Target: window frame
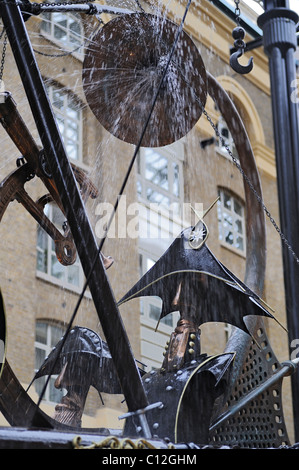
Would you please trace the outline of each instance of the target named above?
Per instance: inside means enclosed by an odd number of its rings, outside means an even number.
[[[173,312],[159,322],[149,316],[150,306],[158,307],[161,312],[162,299],[152,296],[149,297],[145,296],[140,298],[140,323],[141,331],[140,335],[141,347],[141,361],[147,365],[149,369],[161,367],[163,360],[163,353],[166,342],[175,328],[180,315],[178,312]],[[145,267],[147,257],[155,263],[159,257],[139,247],[139,261],[140,277],[145,274],[146,270]],[[171,318],[171,325],[164,323]],[[150,351],[150,358],[145,354]]]
[[[182,205],[184,198],[183,171],[183,149],[178,146],[178,152],[171,146],[166,147],[150,148],[141,148],[138,154],[137,169],[137,185],[141,184],[141,191],[137,191],[140,201],[147,206],[155,202],[148,199],[146,195],[148,189],[157,190],[158,193],[169,199],[169,206],[173,204],[178,204],[179,208],[177,216],[182,218]],[[168,166],[167,173],[168,177],[167,179],[169,188],[173,187],[175,179],[174,176],[174,165],[177,165],[178,169],[178,188],[179,193],[178,196],[169,190],[162,188],[157,184],[156,184],[146,177],[146,152],[154,152],[158,154],[163,158],[167,160]]]
[[[218,232],[218,238],[221,245],[238,254],[246,258],[246,223],[245,212],[246,208],[244,203],[241,198],[228,189],[221,187],[223,188],[218,188],[218,193],[219,199],[217,203],[217,210]],[[223,218],[223,213],[224,211],[228,212],[232,219],[232,223],[233,245],[225,241],[224,230],[225,230]],[[241,207],[242,211],[242,215],[240,215],[234,210],[228,209],[224,204],[224,195],[228,196],[233,202],[235,207],[235,200]],[[238,248],[236,245],[236,236],[241,236],[243,241],[243,249]],[[242,233],[238,233],[234,227],[237,221],[241,221]]]
[[[52,340],[53,334],[52,328],[57,328],[61,330],[61,336],[63,336],[65,329],[63,326],[56,322],[42,319],[37,319],[35,326],[35,339],[34,344],[35,362],[35,366],[34,373],[36,374],[43,362],[39,366],[37,363],[37,355],[36,353],[37,349],[44,351],[44,359],[46,359],[49,355],[58,341],[54,344]],[[60,402],[61,399],[65,392],[64,390],[60,392],[55,388],[54,383],[58,375],[53,375],[50,379],[42,400],[45,404],[55,405]],[[46,342],[44,343],[37,341],[37,326],[39,323],[46,326]],[[40,387],[43,387],[43,381],[45,381],[47,377],[46,376],[35,380],[35,392],[38,393],[37,388],[41,383]],[[51,400],[51,388],[55,389],[55,394],[57,394],[57,400]],[[39,383],[36,381],[40,380]]]
[[[41,19],[40,34],[53,43],[68,52],[75,57],[81,61],[83,61],[84,55],[84,46],[83,42],[84,34],[84,29],[81,18],[78,14],[71,12],[42,12]],[[69,23],[70,19],[76,19],[80,27],[80,35],[78,35],[78,42],[80,42],[80,46],[77,46],[68,39],[71,37],[77,37],[77,34],[71,31],[69,27]],[[67,25],[66,27],[57,24],[53,18],[54,15],[62,15],[66,17]],[[59,29],[66,32],[67,41],[62,40],[56,37],[55,32],[55,28]],[[44,23],[49,25],[49,31],[47,31],[48,28],[43,28]]]
[[[78,98],[71,92],[62,90],[62,87],[52,81],[44,83],[46,87],[47,93],[59,128],[59,119],[61,119],[63,123],[63,130],[60,129],[66,152],[71,161],[79,166],[84,167],[83,150],[83,110],[80,102]],[[78,151],[78,158],[72,158],[69,154],[67,148],[68,145],[67,140],[67,131],[70,127],[69,122],[75,122],[78,129],[76,141],[72,141],[77,145]],[[60,92],[63,101],[63,105],[60,109],[55,106],[54,98],[54,94],[56,91]],[[68,105],[74,103],[76,108],[79,115],[78,119],[74,119],[68,114],[67,110],[72,108]]]
[[[84,283],[84,276],[82,267],[80,262],[78,258],[73,265],[69,266],[64,266],[60,264],[61,269],[64,273],[63,279],[57,277],[52,274],[52,258],[55,258],[58,262],[53,245],[53,241],[51,237],[44,231],[39,224],[37,227],[36,254],[36,276],[39,278],[58,286],[73,292],[80,294],[82,290]],[[78,268],[78,285],[73,284],[67,281],[67,269],[71,268],[76,265]],[[45,264],[46,266],[45,270],[40,270],[38,266],[38,253],[42,253],[42,256],[46,256],[46,260]],[[53,209],[54,203],[48,203],[45,207],[48,212],[47,216],[52,222],[53,216]],[[39,244],[39,232],[43,238],[44,237],[46,247],[43,249]],[[89,290],[84,293],[89,297],[90,295]]]

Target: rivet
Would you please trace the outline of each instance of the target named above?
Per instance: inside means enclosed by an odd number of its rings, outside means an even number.
[[[189,345],[192,349],[193,348],[195,344],[192,340],[191,342],[190,340]]]
[[[174,389],[173,388],[172,386],[167,386],[166,389],[166,391],[170,391]]]
[[[194,350],[193,349],[190,349],[188,350],[189,354],[192,354],[190,355],[194,354]]]
[[[145,381],[146,383],[150,382],[150,378],[146,378]]]
[[[153,424],[153,429],[158,429],[159,425],[160,424],[156,422],[156,423]]]
[[[190,336],[190,339],[195,340],[196,338],[196,336],[193,332]]]

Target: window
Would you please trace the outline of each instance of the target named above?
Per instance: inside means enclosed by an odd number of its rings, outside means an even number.
[[[217,192],[220,198],[217,205],[219,236],[220,241],[225,245],[236,250],[241,253],[245,253],[245,228],[244,205],[241,200],[235,197],[228,191],[222,189]]]
[[[168,148],[161,148],[157,149],[151,148],[142,148],[139,154],[138,163],[138,170],[137,191],[140,199],[148,203],[154,203],[165,206],[167,208],[171,207],[175,214],[179,215],[181,210],[181,203],[183,199],[182,170],[182,160],[173,152]]]
[[[162,305],[162,299],[158,298],[151,297],[147,299],[145,297],[141,299],[141,315],[142,315],[149,320],[155,322],[155,327],[159,321]],[[149,256],[144,253],[139,254],[140,268],[140,277],[144,275],[156,262]],[[160,320],[160,323],[168,326],[172,328],[174,327],[174,320],[172,312],[165,317]]]
[[[184,148],[183,142],[182,141],[160,148],[143,148],[139,151],[137,173],[137,192],[140,204],[144,206],[146,210],[139,215],[139,227],[140,231],[139,244],[140,276],[144,275],[158,259],[177,235],[181,232],[183,225],[183,203],[184,199],[183,182],[183,170]],[[141,317],[141,350],[142,360],[148,367],[157,368],[161,367],[165,345],[176,325],[179,316],[178,312],[171,313],[159,321],[162,308],[162,300],[158,297],[140,297]]]
[[[223,155],[227,156],[229,155],[226,147],[228,147],[232,153],[234,157],[238,157],[237,151],[235,145],[233,138],[224,119],[220,116],[220,117],[217,124],[217,129],[221,139],[218,137],[216,141],[216,144],[218,149]]]
[[[179,317],[179,312],[174,312],[167,315],[159,321],[159,320],[162,308],[162,300],[158,297],[151,296],[149,297],[140,297],[141,315],[141,349],[142,361],[146,364],[148,368],[160,368],[163,360],[163,354],[166,342],[174,329]],[[139,259],[140,273],[140,277],[143,275],[154,265],[155,261],[152,256],[145,252],[140,250]],[[158,322],[160,323],[156,332],[156,329]]]
[[[74,264],[69,266],[63,266],[58,260],[56,256],[54,242],[42,228],[38,225],[37,234],[37,271],[38,275],[50,281],[78,292],[83,284],[83,272],[78,257]],[[56,205],[51,203],[46,205],[44,211],[46,215],[59,230],[63,233],[62,227],[65,222],[65,218],[63,214]]]
[[[45,359],[60,340],[64,333],[64,329],[59,326],[41,321],[37,321],[36,325],[35,340],[35,373],[39,370]],[[59,403],[62,397],[66,392],[56,388],[55,389],[54,383],[57,377],[53,375],[50,379],[49,383],[43,398],[46,401],[55,403]],[[44,376],[35,380],[35,389],[39,397],[40,395],[48,376]]]
[[[82,162],[83,147],[82,142],[82,111],[80,103],[69,93],[58,87],[53,85],[46,85],[50,101],[52,105],[53,109],[60,132],[62,136],[68,157],[77,162]]]
[[[41,32],[52,41],[57,42],[64,47],[64,49],[78,53],[82,53],[81,46],[83,50],[82,39],[84,37],[84,33],[82,23],[80,17],[72,13],[46,12],[42,14]]]

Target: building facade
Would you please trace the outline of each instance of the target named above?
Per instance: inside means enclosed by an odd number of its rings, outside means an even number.
[[[197,217],[190,207],[203,212],[218,198],[217,203],[204,218],[209,228],[208,245],[219,260],[242,280],[244,276],[246,257],[246,242],[244,181],[227,148],[238,158],[229,128],[209,96],[205,107],[210,121],[203,114],[192,130],[182,139],[168,146],[159,148],[141,148],[103,247],[103,253],[115,261],[106,273],[118,301],[159,258],[182,229],[190,226]],[[70,161],[87,174],[97,189],[99,196],[86,202],[86,208],[99,243],[134,152],[134,146],[116,139],[100,125],[87,104],[82,84],[82,68],[85,46],[91,42],[93,32],[111,19],[106,13],[95,19],[87,16],[62,13],[49,13],[28,19],[26,25]],[[20,381],[26,389],[42,362],[62,336],[69,322],[84,284],[84,277],[79,260],[66,268],[58,262],[53,241],[20,204],[16,200],[9,205],[1,221],[1,288],[5,302],[7,322],[7,358]],[[235,24],[208,0],[192,4],[186,19],[185,29],[197,46],[207,70],[229,94],[242,118],[254,152],[259,171],[265,204],[275,220],[279,221],[268,61],[261,48],[254,50],[254,70],[247,76],[238,75],[229,67],[229,53]],[[179,315],[175,312],[158,323],[162,301],[157,298],[144,298],[121,304],[120,312],[136,359],[147,366],[147,370],[161,366],[165,344],[176,324]],[[275,315],[282,324],[286,324],[281,249],[281,239],[266,216],[267,250],[267,266],[263,299],[275,309]],[[99,395],[92,389],[87,401],[83,418],[83,426],[120,428],[122,424],[117,417],[126,410],[121,395]],[[38,143],[39,139],[21,81],[8,45],[3,76],[4,90],[11,93],[21,115]],[[230,325],[209,323],[202,326],[202,351],[211,354],[219,354],[224,350],[230,331]],[[89,328],[102,335],[101,326],[87,288],[74,323]],[[16,159],[20,156],[4,129],[0,129],[2,145],[0,175],[2,180],[16,168]],[[279,361],[288,359],[288,335],[274,322],[266,320],[267,334]],[[43,408],[50,416],[64,392],[54,387],[54,377],[41,403]],[[46,203],[45,210],[47,217],[62,231],[65,220],[55,203]],[[287,378],[284,387],[284,412],[292,439],[292,417],[290,385]],[[45,189],[37,177],[25,185],[33,201],[44,195]],[[178,23],[184,8],[175,2],[168,7],[168,16]],[[27,392],[36,399],[44,384],[39,378]],[[243,11],[254,21],[253,12],[245,6]]]

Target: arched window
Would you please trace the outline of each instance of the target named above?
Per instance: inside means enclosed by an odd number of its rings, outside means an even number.
[[[235,250],[240,253],[245,254],[246,248],[245,225],[245,210],[243,202],[229,191],[224,189],[219,189],[218,194],[220,198],[218,202],[217,212],[218,218],[219,240],[224,245]]]

